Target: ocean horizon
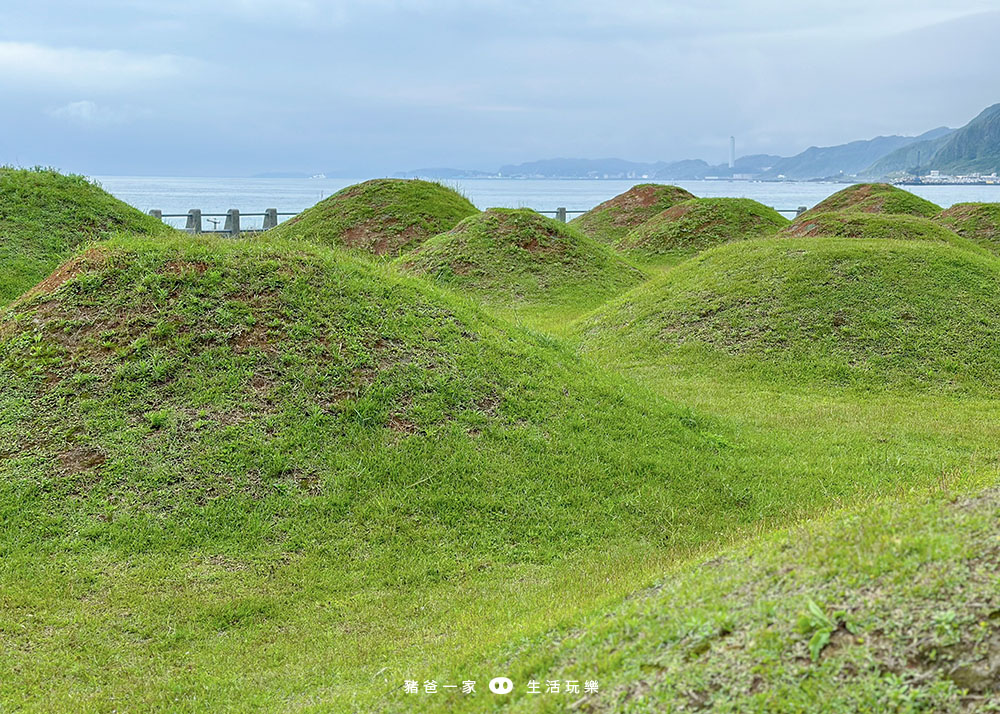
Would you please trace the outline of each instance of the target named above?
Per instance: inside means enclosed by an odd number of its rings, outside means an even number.
[[[439,181],[463,194],[480,209],[494,207],[517,208],[527,207],[539,211],[551,211],[564,206],[570,213],[586,211],[640,183],[660,183],[680,186],[701,197],[723,197],[750,198],[779,210],[792,211],[800,206],[811,207],[842,188],[845,182],[774,182],[719,180],[656,181],[647,179],[525,179],[477,178]],[[369,179],[363,178],[244,178],[212,177],[91,176],[93,180],[115,196],[142,211],[159,210],[166,214],[185,214],[192,209],[200,209],[205,213],[223,213],[232,208],[248,213],[260,213],[271,207],[287,215],[298,213],[346,187]],[[901,186],[945,208],[960,202],[1000,202],[1000,186],[990,185]],[[247,228],[260,223],[261,219],[247,217],[242,224]],[[184,218],[166,219],[166,223],[183,227]]]

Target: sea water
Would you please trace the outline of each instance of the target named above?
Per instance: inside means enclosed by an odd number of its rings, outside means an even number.
[[[206,213],[224,213],[232,207],[244,213],[261,213],[268,208],[276,208],[281,213],[296,214],[344,187],[360,182],[362,178],[279,179],[100,176],[93,178],[113,195],[145,212],[155,208],[166,214],[185,214],[194,207]],[[492,207],[525,207],[543,211],[564,207],[571,211],[585,211],[639,183],[642,179],[618,180],[465,179],[441,181],[462,193],[480,209]],[[668,181],[702,197],[735,197],[750,198],[780,210],[791,211],[800,206],[811,207],[831,194],[844,188],[844,184],[828,182],[766,182],[718,180]],[[956,186],[908,186],[904,188],[943,207],[966,201],[1000,202],[1000,185],[960,185]],[[260,224],[261,218],[241,220],[244,228]],[[173,225],[182,226],[185,219],[166,219]]]

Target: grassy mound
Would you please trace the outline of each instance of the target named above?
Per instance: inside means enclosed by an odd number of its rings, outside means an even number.
[[[571,227],[527,209],[495,209],[465,219],[450,231],[435,237],[397,260],[397,265],[406,272],[429,277],[441,284],[478,298],[494,306],[511,309],[524,307],[581,313],[641,282],[645,277],[641,271],[630,265],[608,248],[590,239]]]
[[[0,320],[0,516],[0,591],[5,592],[0,624],[7,638],[0,699],[51,709],[89,709],[116,697],[143,708],[177,709],[177,697],[212,708],[205,692],[239,710],[290,701],[304,685],[343,711],[389,657],[417,662],[423,648],[441,641],[441,597],[458,637],[442,645],[459,654],[495,636],[551,616],[550,593],[522,607],[546,564],[556,567],[574,553],[633,551],[617,568],[639,567],[661,548],[685,548],[763,514],[730,495],[743,476],[729,466],[715,430],[584,363],[553,341],[508,327],[427,285],[305,241],[219,240],[181,235],[157,240],[122,236],[96,246],[64,265],[42,291],[16,304]],[[562,608],[586,603],[595,591],[591,577],[568,577],[558,585]],[[485,620],[480,609],[492,596],[505,604]],[[754,472],[747,487],[761,488],[768,478]],[[791,492],[783,477],[777,497],[775,507]]]
[[[706,248],[733,241],[771,235],[790,222],[771,208],[751,199],[739,198],[696,198],[678,204],[658,214],[624,236],[617,246],[622,250],[629,252],[646,261],[662,264],[672,263]]]
[[[1000,383],[1000,294],[995,289],[1000,272],[995,257],[930,241],[827,239],[774,239],[721,246],[696,256],[664,275],[607,304],[577,326],[587,349],[639,360],[703,352],[746,358],[747,364],[772,364],[799,377],[871,384],[894,383],[961,386],[971,389]]]
[[[675,186],[655,184],[639,184],[625,192],[603,203],[572,220],[571,224],[593,239],[610,244],[616,244],[631,230],[663,211],[678,203],[694,198],[693,194],[684,189]]]
[[[564,695],[527,695],[526,682],[552,679],[577,680],[582,711],[611,712],[694,711],[794,713],[803,712],[938,712],[942,714],[991,710],[1000,697],[1000,603],[996,587],[997,521],[1000,516],[1000,495],[995,489],[973,497],[953,496],[887,502],[773,534],[671,571],[660,582],[530,644],[520,643],[502,669],[519,686],[496,710],[508,712],[560,711],[557,706],[539,707]],[[584,694],[585,680],[598,681],[598,693]],[[471,711],[467,700],[457,699],[453,711]]]
[[[973,241],[964,239],[954,232],[929,219],[906,215],[886,215],[850,212],[832,212],[811,215],[808,219],[797,221],[781,231],[781,236],[798,237],[832,237],[871,240],[926,240],[943,242],[973,250],[979,250]]]
[[[47,276],[80,245],[92,240],[100,240],[119,230],[152,234],[170,231],[163,223],[123,203],[83,177],[62,175],[50,170],[25,170],[0,167],[0,306],[10,302]]]
[[[376,179],[345,188],[270,231],[277,238],[303,238],[332,246],[346,247],[377,256],[392,256],[421,244],[427,238],[450,229],[461,220],[478,212],[473,204],[454,190],[437,183],[420,180]]]
[[[895,214],[905,214],[930,218],[940,213],[941,207],[910,192],[885,183],[863,183],[850,186],[833,194],[795,219],[797,223],[811,219],[814,215],[838,211],[856,211],[868,213]]]
[[[1000,203],[961,203],[952,206],[940,213],[935,220],[951,229],[959,235],[972,241],[995,253],[1000,253]]]

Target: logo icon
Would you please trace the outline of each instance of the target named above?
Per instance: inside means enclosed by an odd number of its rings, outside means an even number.
[[[492,693],[497,694],[509,694],[513,688],[513,684],[512,680],[506,677],[495,677],[489,683],[489,688]]]

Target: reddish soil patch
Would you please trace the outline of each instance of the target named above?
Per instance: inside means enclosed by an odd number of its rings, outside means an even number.
[[[70,473],[80,473],[92,469],[105,463],[106,457],[98,451],[83,447],[74,447],[69,450],[59,454],[58,458],[61,466],[66,471]]]
[[[677,220],[688,214],[693,209],[688,205],[679,205],[672,206],[672,207],[662,212],[660,216],[667,220]]]
[[[261,324],[259,322],[249,329],[237,335],[231,339],[231,343],[234,349],[239,352],[245,352],[254,348],[269,352],[273,352],[274,348],[270,341],[267,328]]]
[[[83,272],[88,267],[104,261],[106,254],[101,248],[91,248],[82,254],[62,264],[49,276],[26,293],[17,302],[25,301],[40,294],[50,294],[54,292],[64,283]]]
[[[644,215],[649,212],[641,209],[647,209],[664,200],[664,188],[660,186],[650,185],[635,186],[628,191],[601,204],[594,211],[595,213],[608,212],[611,223],[618,226],[635,225],[637,221],[633,213],[640,212]],[[675,199],[678,203],[695,197],[694,195],[682,190],[674,189]],[[644,218],[637,222],[643,222]]]
[[[370,252],[379,256],[399,253],[402,248],[417,239],[424,237],[424,232],[414,225],[408,226],[401,231],[397,232],[385,229],[392,226],[393,222],[381,223],[369,221],[348,229],[341,234],[340,239],[345,246]]]
[[[552,236],[548,242],[544,244],[539,241],[538,237],[532,235],[532,237],[518,241],[518,246],[523,249],[533,254],[559,252],[561,247],[559,240],[551,240]]]

